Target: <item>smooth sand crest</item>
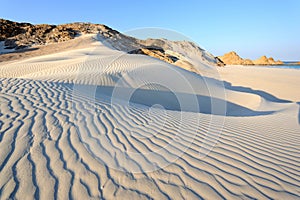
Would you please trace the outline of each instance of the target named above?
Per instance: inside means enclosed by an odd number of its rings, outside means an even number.
[[[300,199],[300,155],[300,135],[299,92],[300,70],[230,67],[218,68],[220,75],[224,80],[227,110],[227,116],[213,113],[210,109],[209,98],[218,98],[217,94],[211,94],[201,76],[162,62],[156,59],[140,55],[129,55],[107,48],[98,43],[90,46],[69,51],[1,64],[0,71],[0,199],[34,199],[173,199]],[[139,84],[146,80],[161,80],[159,71],[179,74],[189,81],[196,97],[200,101],[199,110],[188,106],[181,112],[170,93],[163,87],[153,84],[141,88],[136,79],[140,77]],[[110,98],[118,85],[126,92],[130,88],[139,89],[132,99],[129,107],[117,99]],[[207,131],[210,125],[212,113],[216,119],[225,120],[222,135]],[[182,82],[174,83],[165,76],[164,84],[172,83],[176,94],[187,99],[192,100]],[[208,75],[206,81],[210,82],[211,91],[219,91],[223,89],[219,81]],[[217,139],[217,144],[205,158],[200,158],[199,153],[203,147],[214,145]],[[148,107],[153,104],[161,104],[168,109],[162,111],[161,107]],[[151,171],[154,161],[161,169]],[[87,98],[92,92],[96,92],[96,99]],[[74,96],[74,88],[80,92]],[[155,152],[150,157],[147,152]],[[184,120],[179,117],[183,112]],[[183,149],[185,153],[181,155]]]

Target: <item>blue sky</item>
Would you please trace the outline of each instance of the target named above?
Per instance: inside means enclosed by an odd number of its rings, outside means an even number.
[[[204,48],[216,55],[220,55],[232,50],[240,54],[242,57],[254,59],[262,55],[272,56],[276,59],[289,60],[300,60],[300,0],[287,0],[283,1],[269,0],[236,0],[204,1],[200,0],[196,1],[160,1],[156,0],[146,1],[130,1],[102,0],[69,1],[59,0],[45,1],[1,0],[1,8],[0,17],[17,21],[24,21],[34,23],[43,23],[58,24],[79,21],[98,23],[102,23],[122,32],[137,28],[148,27],[156,27],[170,29],[178,32],[190,38]]]

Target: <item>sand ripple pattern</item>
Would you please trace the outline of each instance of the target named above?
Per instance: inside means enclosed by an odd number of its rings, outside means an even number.
[[[183,74],[198,91],[194,91],[204,103],[204,108],[200,108],[201,112],[179,111],[175,109],[162,109],[137,102],[132,102],[129,107],[117,101],[111,102],[111,90],[123,74],[133,69],[141,70],[145,74],[153,75],[147,66],[154,64],[161,67],[162,62],[145,56],[128,55],[102,47],[97,49],[90,48],[34,58],[18,62],[10,63],[0,66],[0,199],[186,199],[300,199],[300,130],[298,118],[299,105],[292,102],[272,102],[272,98],[265,98],[258,93],[254,94],[247,90],[240,92],[227,89],[228,105],[228,116],[215,115],[216,120],[226,118],[221,136],[208,130],[219,128],[211,122],[212,116],[205,103],[210,91],[200,87],[205,85],[199,76],[165,63],[165,67],[173,67],[175,71]],[[89,85],[100,86],[95,99],[91,100],[83,94],[73,95],[75,85],[85,87]],[[154,160],[144,152],[156,152],[153,157],[166,165],[148,173],[149,166]],[[159,85],[151,84],[144,88],[151,91],[164,91]],[[200,156],[201,149],[213,146],[212,151],[204,158]],[[109,167],[108,161],[113,163],[119,170]],[[124,81],[132,86],[130,77]],[[212,91],[216,93],[219,83]],[[142,173],[133,173],[129,168]],[[185,121],[180,119],[183,112]],[[179,125],[183,131],[178,131]],[[137,158],[134,153],[141,155]]]
[[[166,122],[167,129],[161,131],[159,135],[144,139],[137,135],[132,136],[131,132],[151,134],[151,130],[147,129],[148,116],[143,113],[144,106],[132,106],[129,110],[118,105],[110,106],[104,97],[95,102],[97,115],[90,116],[86,110],[94,108],[89,101],[83,98],[76,101],[72,98],[72,84],[14,78],[1,78],[0,83],[1,92],[0,99],[1,104],[0,111],[0,195],[1,199],[118,199],[242,199],[300,199],[300,166],[299,162],[300,143],[299,126],[295,126],[296,121],[289,115],[284,115],[279,112],[271,115],[259,116],[260,120],[253,123],[254,117],[228,117],[222,134],[217,145],[207,157],[199,159],[198,151],[203,142],[209,142],[203,138],[209,122],[209,115],[198,113],[190,113],[190,123],[182,125],[188,130],[194,125],[192,118],[200,117],[201,125],[193,143],[183,156],[179,157],[174,163],[162,169],[149,173],[134,174],[111,169],[99,162],[85,147],[77,133],[77,129],[84,129],[92,138],[102,134],[106,136],[109,143],[121,151],[135,151],[154,150],[173,140],[172,135],[172,130],[176,129],[176,120]],[[173,148],[181,148],[191,135],[187,134],[180,137]],[[119,158],[109,152],[102,152],[102,158],[111,157],[120,162]],[[135,167],[145,167],[139,163],[147,163],[147,156],[143,162],[136,162]],[[74,103],[77,110],[77,116],[72,113]],[[81,120],[78,127],[74,122],[76,117]],[[133,130],[132,127],[140,127],[142,130]],[[163,153],[161,159],[168,159]],[[283,122],[286,126],[282,127]]]

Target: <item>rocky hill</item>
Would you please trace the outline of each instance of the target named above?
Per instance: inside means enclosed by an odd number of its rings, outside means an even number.
[[[23,50],[38,45],[45,45],[69,41],[83,34],[97,34],[98,39],[111,47],[128,53],[132,53],[148,55],[185,68],[194,68],[191,66],[198,64],[192,61],[197,60],[205,64],[222,66],[223,64],[219,59],[214,57],[213,55],[191,42],[185,41],[171,41],[164,39],[153,39],[141,40],[125,35],[102,24],[82,23],[74,23],[58,25],[39,24],[35,25],[28,23],[21,23],[10,21],[11,20],[0,19],[0,41],[3,45],[5,50]],[[187,54],[192,52],[192,56]]]
[[[76,23],[60,25],[55,25],[41,24],[35,25],[28,23],[20,23],[7,20],[3,19],[0,19],[0,41],[4,41],[5,49],[21,49],[29,47],[33,45],[42,45],[66,41],[73,39],[77,36],[81,34],[92,33],[100,33],[107,37],[111,36],[117,33],[117,32],[106,26],[101,24],[81,23]]]
[[[263,56],[256,60],[244,59],[239,56],[236,52],[232,51],[233,52],[230,52],[218,57],[221,61],[227,65],[282,65],[283,63],[281,60],[275,61],[272,57],[268,58],[265,56]]]

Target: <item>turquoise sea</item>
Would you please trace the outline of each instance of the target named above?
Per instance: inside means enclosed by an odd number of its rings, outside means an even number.
[[[265,67],[276,68],[280,68],[295,69],[299,69],[300,71],[300,65],[296,64],[296,62],[284,62],[284,65],[280,65],[266,66]]]
[[[279,66],[269,66],[267,67],[278,68],[284,68],[295,69],[299,69],[300,71],[300,65],[281,65]]]

